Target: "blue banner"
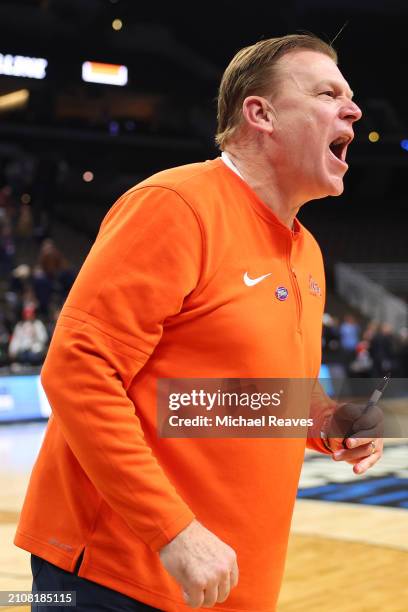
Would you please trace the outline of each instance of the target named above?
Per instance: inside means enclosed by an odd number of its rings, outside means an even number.
[[[39,375],[17,375],[13,376],[0,376],[0,422],[20,421],[44,418],[47,419],[50,414],[50,407],[47,399],[41,384]]]

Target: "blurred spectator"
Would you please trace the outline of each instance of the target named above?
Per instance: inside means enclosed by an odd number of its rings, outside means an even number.
[[[23,310],[22,321],[18,322],[14,329],[9,347],[9,355],[11,361],[23,364],[36,365],[40,365],[44,359],[47,347],[48,335],[45,327],[41,320],[37,319],[35,309],[31,306],[26,306]]]
[[[33,238],[33,223],[32,210],[30,205],[26,203],[21,204],[19,215],[17,220],[15,232],[16,236],[20,243],[25,243]]]
[[[14,257],[15,251],[14,240],[13,238],[11,224],[4,209],[0,207],[0,277],[5,279],[9,276],[13,266]]]
[[[44,317],[48,317],[49,307],[53,290],[53,279],[47,276],[47,274],[39,266],[35,266],[33,270],[32,280],[32,284],[36,298],[37,298],[39,306],[39,311]]]
[[[345,315],[342,323],[340,326],[340,340],[342,348],[346,351],[354,352],[359,341],[360,335],[360,328],[352,314]]]
[[[51,340],[53,334],[56,326],[57,321],[59,317],[61,311],[61,307],[54,307],[52,310],[52,314],[50,319],[48,322],[47,327],[47,331],[49,339]]]
[[[360,328],[354,316],[350,314],[346,314],[339,328],[341,349],[343,350],[344,363],[347,368],[355,358],[357,345],[360,339]]]
[[[56,277],[65,264],[63,255],[58,249],[52,239],[48,238],[42,242],[38,260],[38,265],[47,276],[51,279]]]
[[[370,344],[368,340],[363,339],[357,344],[355,354],[355,359],[351,362],[349,367],[350,373],[355,375],[359,377],[369,377],[372,375],[373,361],[369,351]]]
[[[31,286],[27,286],[24,290],[22,298],[22,308],[23,310],[27,308],[30,309],[37,311],[38,307],[38,302],[36,298],[35,294]]]
[[[14,202],[12,196],[12,190],[10,186],[6,185],[0,189],[0,209],[8,220],[11,220],[14,206]]]
[[[31,281],[31,270],[29,266],[25,264],[19,264],[11,273],[9,280],[9,288],[5,295],[5,299],[8,305],[13,309],[15,314],[14,319],[17,319],[17,313],[22,311],[23,306],[23,297],[25,292],[29,289]]]
[[[27,287],[30,279],[31,271],[30,266],[26,264],[20,264],[12,271],[10,279],[10,290],[16,293],[22,294],[25,287]]]
[[[393,335],[393,329],[389,324],[383,323],[379,328],[373,337],[370,344],[370,352],[373,362],[373,377],[381,377],[395,370],[396,346],[396,340]]]
[[[322,345],[324,357],[324,361],[328,363],[341,363],[340,339],[338,319],[332,316],[328,313],[324,313],[323,318],[323,328]]]
[[[33,272],[33,287],[39,303],[39,307],[40,311],[44,316],[48,316],[51,300],[54,293],[58,295],[59,301],[63,301],[68,293],[75,279],[75,274],[69,263],[56,246],[53,240],[47,239],[42,243],[38,260],[38,263]]]
[[[397,354],[398,370],[397,375],[403,378],[408,378],[408,327],[404,327],[399,330],[397,338]]]
[[[378,321],[372,320],[367,325],[363,333],[363,339],[367,341],[369,345],[371,341],[373,337],[374,337],[378,330],[380,325]]]
[[[8,348],[10,336],[9,332],[5,323],[3,313],[0,312],[0,366],[7,365],[9,360],[8,355]]]

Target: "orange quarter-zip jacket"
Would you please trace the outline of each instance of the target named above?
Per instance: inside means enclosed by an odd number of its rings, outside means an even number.
[[[187,612],[180,587],[162,566],[157,552],[195,518],[236,550],[240,572],[239,583],[225,602],[213,608],[233,612],[273,612],[282,579],[289,529],[305,447],[305,439],[158,438],[156,426],[156,387],[158,378],[216,377],[249,378],[318,377],[321,358],[321,332],[324,301],[324,275],[321,252],[313,236],[295,219],[293,232],[283,225],[242,179],[218,159],[163,171],[140,183],[123,195],[106,215],[96,239],[61,312],[42,373],[42,382],[53,410],[43,444],[33,470],[14,543],[70,572],[83,551],[84,555],[78,574],[167,612]],[[320,442],[312,439],[308,444],[324,452]],[[263,280],[251,285],[244,281],[265,276]]]

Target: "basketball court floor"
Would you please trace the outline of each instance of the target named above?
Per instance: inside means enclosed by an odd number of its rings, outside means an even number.
[[[408,612],[408,442],[403,439],[387,441],[383,459],[364,477],[354,477],[350,465],[334,462],[331,458],[307,451],[295,510],[284,584],[282,589],[278,612],[387,612]],[[13,546],[12,542],[31,467],[39,449],[45,426],[44,422],[0,426],[0,590],[31,590],[31,578],[28,554]],[[28,612],[28,606],[20,606],[19,611]],[[2,610],[17,610],[3,606]]]

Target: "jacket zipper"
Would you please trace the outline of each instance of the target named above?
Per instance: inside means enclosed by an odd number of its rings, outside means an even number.
[[[297,333],[302,334],[301,324],[302,310],[302,299],[300,290],[295,269],[292,265],[290,259],[290,252],[289,250],[288,259],[288,266],[291,278],[292,286],[294,290],[296,303],[297,315]]]

